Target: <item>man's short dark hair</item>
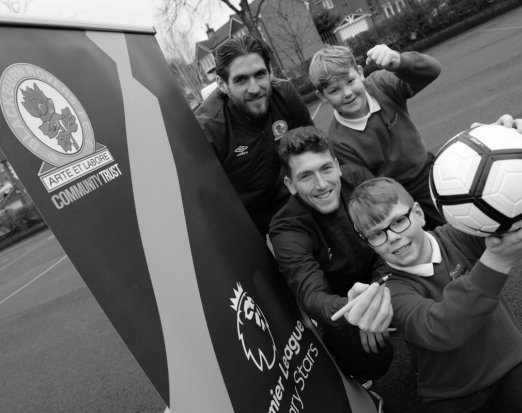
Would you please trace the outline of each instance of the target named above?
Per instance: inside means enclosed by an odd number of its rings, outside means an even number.
[[[334,158],[334,152],[329,142],[325,133],[313,126],[297,127],[289,131],[282,137],[279,143],[278,155],[286,176],[291,176],[291,171],[289,165],[289,156],[302,154],[306,152],[321,153],[329,152]]]
[[[268,51],[264,44],[258,39],[249,34],[235,38],[229,39],[215,51],[215,56],[216,72],[219,77],[226,82],[228,82],[229,72],[230,65],[235,58],[255,53],[259,55],[263,60],[269,72],[271,71],[270,66],[270,59]]]

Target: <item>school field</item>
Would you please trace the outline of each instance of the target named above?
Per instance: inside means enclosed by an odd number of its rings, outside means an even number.
[[[159,413],[165,411],[165,405],[118,336],[50,231],[45,230],[0,252],[0,385],[2,392],[0,399],[0,412],[73,412],[77,413],[112,412]],[[504,112],[522,116],[522,8],[518,8],[426,51],[440,60],[444,69],[440,78],[410,102],[410,110],[429,147],[436,149],[449,138],[475,121],[491,122]],[[374,389],[384,397],[386,413],[409,413],[418,411],[418,403],[414,395],[414,378],[402,340],[395,332],[392,337],[397,356],[388,374],[376,383]],[[522,265],[519,265],[504,291],[517,316],[522,318]],[[332,110],[316,102],[309,107],[319,128],[327,129]]]

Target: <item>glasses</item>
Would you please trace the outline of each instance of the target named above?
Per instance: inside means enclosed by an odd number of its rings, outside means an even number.
[[[414,206],[414,203],[409,209],[406,214],[400,216],[393,220],[389,226],[378,231],[373,233],[367,237],[364,237],[361,233],[360,235],[369,245],[373,247],[377,247],[383,245],[388,239],[388,230],[398,234],[403,232],[411,226],[411,221],[409,217]]]

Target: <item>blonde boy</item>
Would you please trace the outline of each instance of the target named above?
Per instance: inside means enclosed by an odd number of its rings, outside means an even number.
[[[415,364],[418,370],[418,392],[425,404],[422,412],[519,412],[522,405],[522,393],[519,389],[522,378],[522,334],[515,318],[500,294],[514,263],[522,257],[522,229],[499,238],[477,238],[458,231],[446,224],[432,232],[424,232],[425,218],[422,209],[400,183],[388,178],[373,178],[359,185],[352,194],[348,205],[349,213],[360,236],[386,261],[391,275],[386,285],[390,291],[394,314],[393,323],[405,337],[410,346]]]
[[[328,134],[340,165],[349,163],[366,169],[374,176],[388,176],[400,181],[422,206],[426,214],[429,228],[433,228],[444,222],[433,205],[429,194],[428,175],[433,159],[408,113],[407,100],[415,95],[438,77],[441,67],[437,60],[430,56],[413,52],[400,53],[382,44],[374,47],[367,52],[367,64],[371,64],[382,70],[374,71],[365,79],[362,68],[357,64],[350,49],[342,46],[331,46],[317,52],[312,59],[309,71],[310,78],[317,89],[317,93],[323,103],[329,103],[335,111]]]

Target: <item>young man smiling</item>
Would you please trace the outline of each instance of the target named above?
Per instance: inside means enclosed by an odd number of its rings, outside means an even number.
[[[217,49],[215,56],[218,89],[208,97],[196,111],[196,116],[232,184],[260,232],[264,235],[268,232],[268,224],[274,213],[287,201],[289,194],[283,183],[283,178],[277,154],[278,141],[284,133],[293,128],[313,124],[306,106],[290,82],[272,78],[269,55],[267,50],[260,41],[251,36],[247,35],[229,40]]]
[[[512,413],[520,412],[522,401],[520,386],[522,379],[522,332],[515,317],[500,294],[514,263],[522,257],[522,229],[499,237],[479,238],[460,232],[447,224],[431,232],[424,232],[425,219],[422,209],[400,183],[388,178],[375,178],[362,183],[353,191],[348,206],[350,215],[359,234],[387,263],[390,273],[387,284],[391,292],[394,313],[393,322],[409,344],[418,374],[417,390],[424,403],[422,411],[427,413],[492,412]]]
[[[336,359],[341,369],[346,375],[354,377],[362,383],[381,377],[387,370],[392,358],[392,350],[387,338],[387,329],[392,317],[389,292],[385,286],[372,283],[372,273],[377,278],[381,275],[377,269],[376,255],[371,249],[359,242],[346,209],[346,203],[354,186],[367,178],[363,171],[352,171],[347,164],[341,170],[324,133],[314,127],[302,127],[290,131],[281,139],[279,153],[285,174],[284,181],[292,196],[287,203],[273,218],[270,225],[270,237],[279,267],[301,308],[318,323],[323,333],[324,342]],[[357,305],[337,322],[331,320],[332,315],[358,295]]]

